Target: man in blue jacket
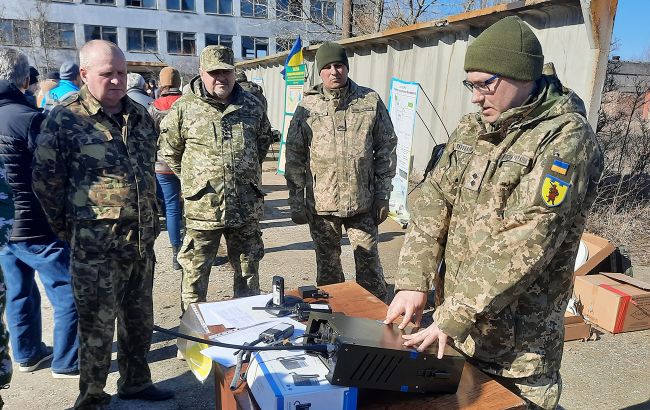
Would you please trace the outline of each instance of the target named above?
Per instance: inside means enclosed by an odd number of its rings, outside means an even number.
[[[80,89],[81,81],[79,67],[75,62],[66,62],[61,65],[59,70],[60,80],[58,86],[52,89],[46,97],[45,106],[45,110],[49,111],[53,106],[58,104],[67,98],[77,93]]]
[[[29,86],[29,63],[25,55],[11,48],[0,48],[0,159],[5,165],[6,177],[13,191],[15,206],[14,226],[9,242],[0,252],[0,264],[5,277],[7,301],[6,312],[14,360],[19,364],[19,371],[26,372],[34,371],[53,357],[51,368],[53,377],[58,378],[78,377],[78,361],[77,314],[71,289],[69,268],[70,254],[68,245],[57,238],[51,230],[44,213],[31,188],[31,163],[35,140],[45,116],[29,104],[24,95],[24,90]],[[35,281],[35,271],[39,271],[39,276],[54,310],[54,351],[42,342],[41,303],[39,291]]]

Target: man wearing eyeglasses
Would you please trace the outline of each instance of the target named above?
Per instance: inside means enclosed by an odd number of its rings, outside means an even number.
[[[472,100],[481,111],[462,117],[432,174],[418,190],[411,208],[412,220],[401,252],[396,283],[397,294],[389,308],[386,324],[403,315],[402,328],[413,318],[419,325],[428,292],[434,286],[438,296],[432,325],[410,336],[404,336],[405,344],[422,350],[438,341],[438,356],[442,357],[445,343],[453,343],[474,364],[526,400],[531,408],[555,409],[561,392],[560,366],[563,346],[563,315],[571,294],[574,262],[587,214],[595,198],[597,184],[603,168],[603,157],[593,131],[587,121],[583,102],[576,94],[562,85],[550,66],[544,69],[541,44],[526,23],[514,16],[502,19],[483,32],[468,48],[465,60],[466,79],[463,83],[472,93]],[[446,271],[438,271],[444,259]]]

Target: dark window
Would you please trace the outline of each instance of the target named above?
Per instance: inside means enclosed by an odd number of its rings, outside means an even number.
[[[167,10],[184,11],[195,11],[195,0],[167,0]]]
[[[206,13],[222,14],[227,15],[233,15],[233,9],[232,0],[204,0],[204,9]]]
[[[248,59],[264,57],[268,55],[268,38],[252,37],[242,36],[242,56],[244,59]]]
[[[279,19],[286,20],[290,21],[301,20],[303,15],[302,6],[302,0],[276,0],[276,17]]]
[[[171,54],[196,55],[196,39],[195,33],[191,33],[173,32],[169,31],[167,34],[167,52]]]
[[[146,8],[150,8],[155,9],[157,5],[157,3],[156,5],[157,0],[126,0],[126,6],[133,7]]]
[[[109,41],[117,44],[117,28],[110,26],[106,26],[84,25],[85,37],[85,41],[95,40],[97,39]]]
[[[130,29],[127,29],[127,51],[152,52],[158,52],[157,41],[157,35],[156,30]]]
[[[311,15],[313,20],[327,24],[335,24],[335,16],[336,4],[335,2],[319,0],[311,0]]]
[[[267,0],[241,0],[241,15],[244,17],[267,18]]]
[[[82,0],[82,3],[88,4],[101,5],[115,5],[115,0]]]
[[[45,28],[44,36],[43,36],[46,47],[55,48],[76,48],[75,39],[74,25],[67,23],[53,23],[47,22]]]
[[[232,48],[233,42],[232,35],[210,34],[205,34],[205,46],[214,45],[220,45]]]
[[[29,20],[10,20],[0,19],[0,44],[6,45],[25,46],[31,46],[31,33]]]

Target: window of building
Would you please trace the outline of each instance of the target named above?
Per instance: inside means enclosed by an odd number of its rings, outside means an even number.
[[[336,3],[334,2],[323,0],[311,0],[311,16],[313,20],[327,24],[335,24],[335,19]]]
[[[277,38],[276,41],[276,52],[281,52],[288,51],[292,48],[295,41],[295,39],[291,38]]]
[[[171,54],[196,55],[196,37],[195,33],[188,33],[167,31],[167,52]]]
[[[213,34],[205,34],[205,46],[214,45],[220,45],[232,48],[233,46],[233,35]]]
[[[262,18],[267,18],[267,0],[241,0],[241,16],[245,17]]]
[[[157,41],[157,34],[156,30],[133,29],[129,28],[127,31],[127,51],[146,52],[158,52]]]
[[[195,10],[195,0],[167,0],[167,10],[194,12]]]
[[[75,39],[74,24],[62,23],[48,22],[45,27],[44,40],[46,47],[55,48],[76,48]]]
[[[75,2],[73,1],[75,0],[50,0],[48,1],[54,2],[71,3]],[[44,0],[39,0],[42,1]]]
[[[268,38],[242,36],[242,56],[244,59],[248,59],[264,57],[268,55]]]
[[[126,0],[126,6],[128,7],[149,8],[153,9],[157,8],[157,0]]]
[[[25,46],[31,46],[31,36],[30,23],[26,20],[20,20],[0,19],[0,44],[6,45]]]
[[[302,0],[276,0],[276,17],[283,20],[292,21],[301,20],[303,16],[302,5]]]
[[[206,13],[210,13],[226,15],[233,15],[233,9],[232,0],[204,0],[204,9]]]
[[[85,37],[86,42],[93,40],[104,40],[112,42],[117,45],[117,28],[113,26],[84,25]]]
[[[115,0],[82,0],[82,3],[88,4],[99,5],[115,5]]]

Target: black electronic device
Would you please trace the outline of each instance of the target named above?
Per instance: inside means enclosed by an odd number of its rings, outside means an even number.
[[[331,314],[312,312],[307,323],[305,344],[328,344],[334,347],[326,354],[320,354],[329,371],[327,378],[331,384],[393,391],[431,393],[455,393],[458,387],[465,361],[464,357],[450,346],[446,346],[443,359],[437,359],[437,343],[422,352],[403,346],[404,339],[400,336],[413,331],[413,326],[402,331],[395,325],[386,325],[377,320],[349,317],[340,313]]]
[[[284,303],[284,281],[283,277],[279,276],[273,276],[272,281],[272,301],[273,305],[278,306],[282,306]]]

